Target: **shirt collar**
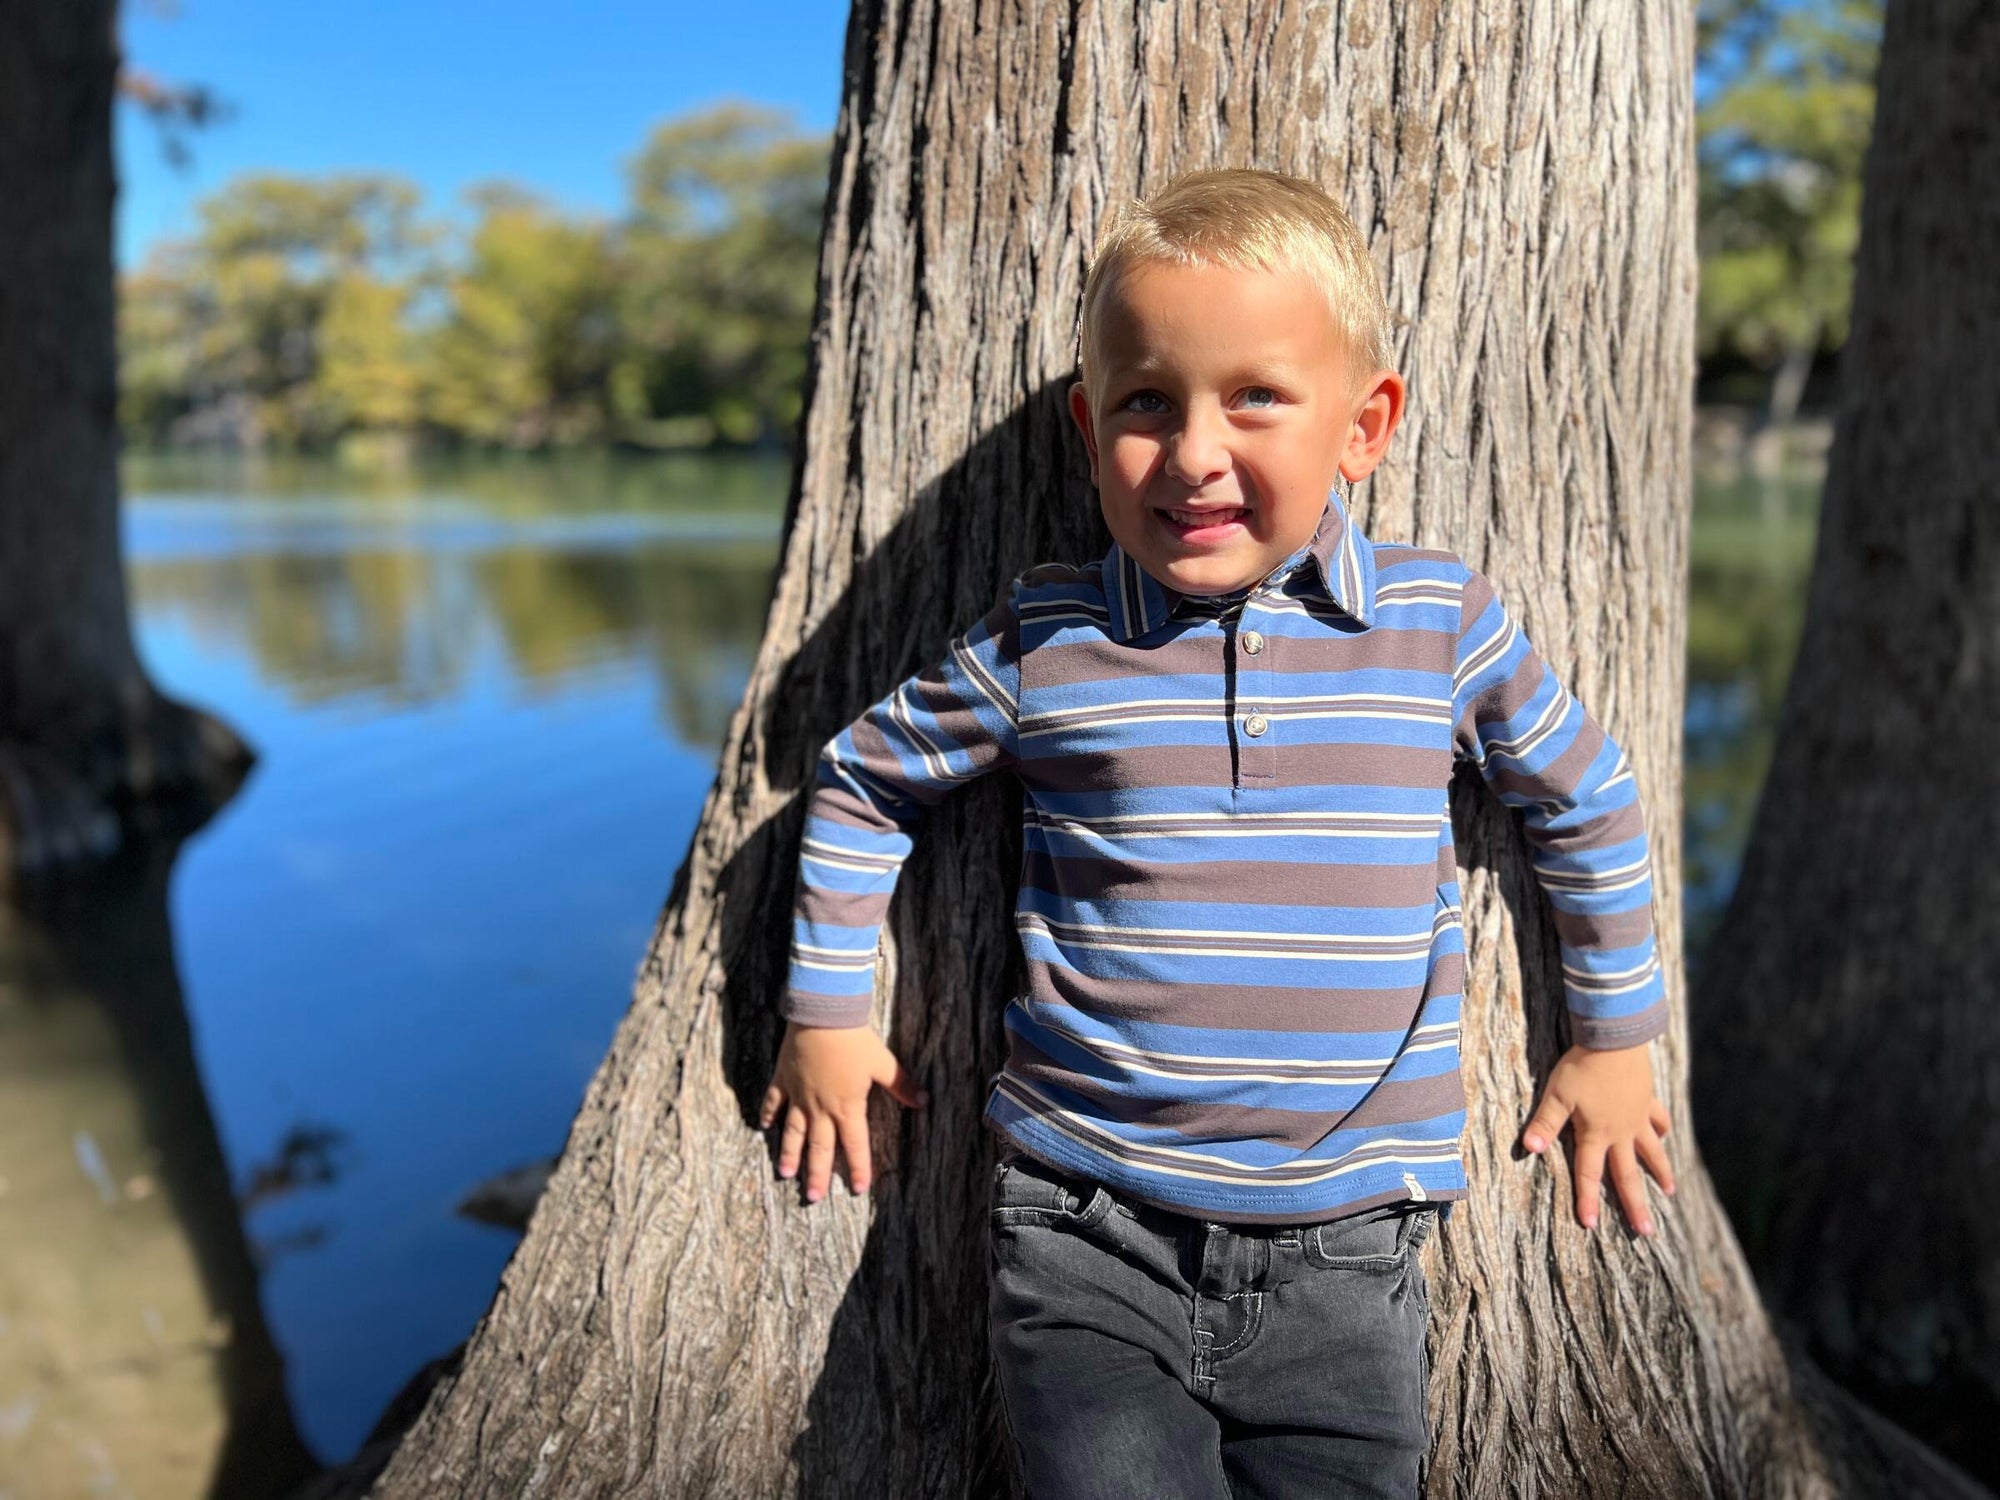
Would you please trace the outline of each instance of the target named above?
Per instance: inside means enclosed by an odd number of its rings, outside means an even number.
[[[1365,627],[1374,623],[1375,566],[1370,542],[1350,520],[1338,491],[1331,490],[1312,538],[1271,571],[1270,578],[1281,579],[1309,555],[1316,565],[1315,572],[1333,602]],[[1156,580],[1114,541],[1102,561],[1102,582],[1109,610],[1111,636],[1120,642],[1144,635],[1166,622],[1184,595]]]

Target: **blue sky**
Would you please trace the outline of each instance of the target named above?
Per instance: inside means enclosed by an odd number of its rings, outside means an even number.
[[[459,188],[492,176],[516,180],[570,209],[612,211],[623,201],[623,165],[658,121],[727,96],[791,108],[806,129],[831,130],[838,105],[846,0],[788,0],[764,4],[694,4],[684,0],[535,0],[124,0],[123,41],[131,65],[172,82],[207,84],[232,107],[230,119],[190,136],[193,161],[184,171],[166,162],[154,127],[127,104],[118,109],[117,255],[121,266],[135,265],[152,242],[192,231],[195,202],[241,171],[393,170],[418,182],[433,212],[453,212]]]

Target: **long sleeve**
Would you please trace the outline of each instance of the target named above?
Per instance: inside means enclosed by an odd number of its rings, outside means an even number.
[[[950,644],[941,661],[904,681],[829,742],[821,753],[801,845],[788,979],[780,1010],[786,1019],[817,1026],[860,1026],[870,1020],[879,931],[922,809],[967,780],[1017,763],[1020,637],[1016,585],[1003,602]]]
[[[1534,872],[1552,905],[1558,935],[1572,1042],[1600,1049],[1636,1045],[1664,1032],[1668,1015],[1652,920],[1649,845],[1637,788],[1623,751],[1559,681],[1503,607],[1487,578],[1468,569],[1454,676],[1454,736],[1457,753],[1475,763],[1502,801],[1522,811]]]

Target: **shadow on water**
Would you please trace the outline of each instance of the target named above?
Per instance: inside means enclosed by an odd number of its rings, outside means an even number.
[[[930,1494],[966,1473],[974,1496],[1010,1495],[1015,1481],[987,1358],[985,1225],[995,1141],[981,1122],[985,1088],[1004,1060],[1003,1005],[1025,976],[1012,916],[1020,854],[1019,782],[998,774],[961,790],[927,813],[887,922],[900,954],[889,1045],[933,1093],[928,1110],[907,1116],[877,1091],[870,1110],[878,1171],[865,1250],[831,1322],[826,1357],[793,1452],[801,1494]],[[753,1128],[783,1027],[774,1007],[785,973],[798,838],[819,747],[996,601],[1008,578],[1040,560],[1096,558],[1109,545],[1059,381],[1050,382],[921,493],[907,513],[859,565],[839,602],[811,634],[775,689],[768,759],[771,783],[795,793],[724,868],[725,1065],[747,1128]],[[1518,855],[1518,833],[1474,777],[1452,791],[1463,847]],[[921,908],[980,912],[961,949],[938,952],[919,915]],[[1561,1049],[1554,1013],[1530,1017],[1530,1056],[1538,1087]],[[1510,903],[1534,899],[1518,856],[1501,879]],[[857,1467],[852,1449],[867,1444],[876,1456]]]
[[[114,861],[72,880],[25,889],[0,911],[0,1017],[11,1107],[0,1109],[10,1159],[21,1171],[6,1205],[35,1222],[7,1251],[10,1314],[4,1350],[15,1364],[9,1460],[28,1494],[123,1493],[121,1471],[146,1495],[205,1495],[210,1500],[258,1500],[281,1493],[315,1468],[287,1401],[283,1365],[264,1320],[257,1269],[198,1066],[177,970],[168,909],[169,878],[188,827],[136,842]]]

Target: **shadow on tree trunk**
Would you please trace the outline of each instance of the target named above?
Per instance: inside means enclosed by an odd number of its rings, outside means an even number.
[[[771,786],[791,793],[781,813],[758,827],[723,870],[724,1064],[746,1128],[753,1131],[784,1027],[775,1007],[786,969],[799,837],[821,747],[904,676],[926,664],[1024,568],[1055,557],[1084,561],[1109,544],[1066,413],[1067,379],[1049,382],[932,483],[856,569],[841,596],[780,676],[765,754]],[[826,1356],[792,1452],[802,1493],[935,1493],[937,1476],[923,1473],[922,1456],[943,1445],[973,1478],[972,1494],[1006,1495],[1010,1462],[985,1355],[985,1209],[996,1142],[981,1121],[985,1090],[936,1087],[928,1110],[909,1115],[877,1089],[869,1121],[877,1171],[866,1247],[831,1323]],[[991,1080],[1005,1056],[1002,1010],[1026,973],[1012,919],[1021,854],[1020,783],[1004,772],[963,789],[926,812],[900,885],[916,896],[897,899],[885,928],[892,951],[931,951],[967,910],[976,913],[977,936],[958,957],[964,977],[945,984],[949,1009],[902,981],[886,1035],[892,1049],[920,1079]],[[1065,503],[994,504],[990,496],[1031,449],[1063,454],[1071,481]],[[998,543],[963,550],[959,512],[998,522]],[[862,1435],[889,1448],[860,1490],[852,1445]],[[916,646],[891,666],[879,644],[888,635]],[[911,598],[911,578],[935,579],[921,597]],[[993,596],[967,611],[966,599]]]

